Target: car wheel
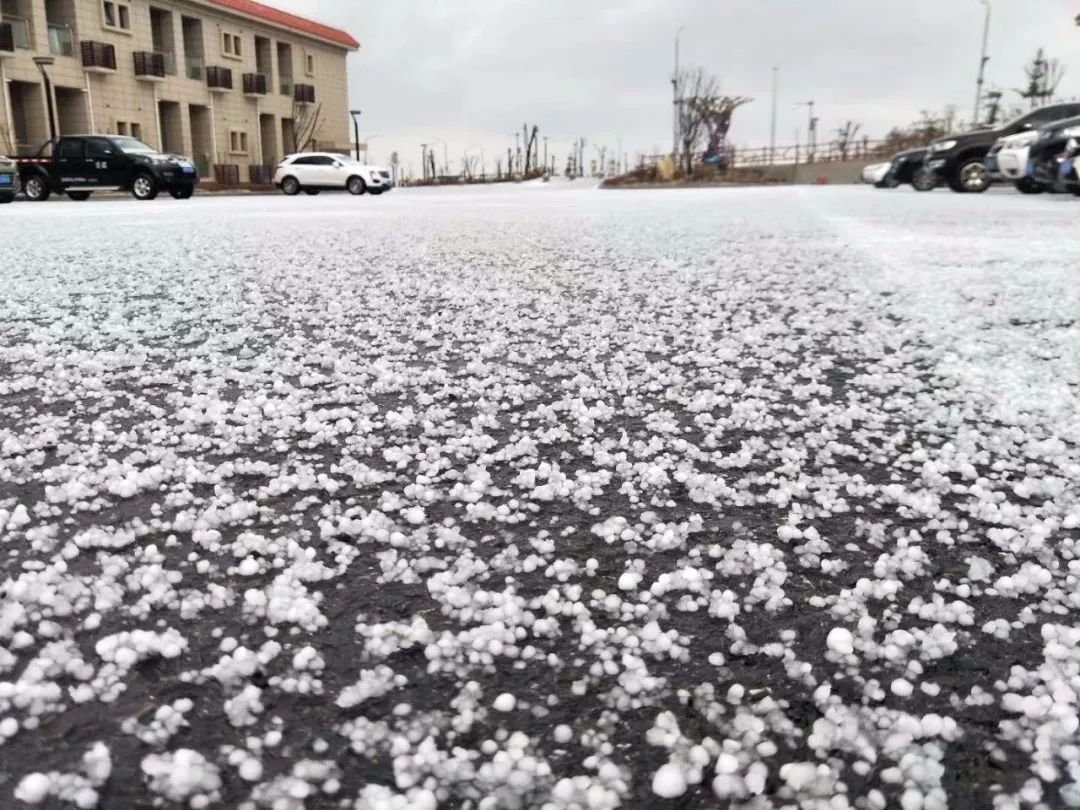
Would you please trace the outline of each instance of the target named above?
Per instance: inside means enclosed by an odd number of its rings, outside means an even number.
[[[989,172],[981,159],[970,159],[961,165],[957,173],[958,184],[962,193],[983,193],[990,187],[992,180]]]
[[[1025,177],[1013,183],[1015,187],[1020,193],[1027,194],[1038,194],[1042,193],[1046,190],[1044,186],[1037,182],[1032,177]]]
[[[281,189],[283,193],[289,196],[299,195],[301,188],[299,181],[295,177],[289,176],[283,179],[281,185]]]
[[[347,182],[346,187],[350,194],[355,195],[363,195],[367,190],[367,185],[363,178],[358,176],[351,176]]]
[[[76,201],[84,201],[90,198],[91,192],[85,191],[70,191],[66,194],[71,200]]]
[[[924,168],[919,168],[913,175],[911,183],[913,187],[916,191],[923,192],[932,191],[937,185],[937,180],[934,174],[931,170]]]
[[[132,193],[135,198],[140,201],[147,201],[155,199],[158,193],[157,187],[153,177],[146,173],[141,173],[135,179],[132,184]]]
[[[0,204],[6,204],[10,203],[14,201],[14,194],[0,194]]]
[[[191,198],[193,194],[193,188],[189,187],[172,187],[169,189],[169,193],[174,199],[181,200],[185,200]]]
[[[1080,186],[1069,185],[1067,188],[1069,192],[1075,196],[1080,197]]]
[[[304,193],[308,195],[313,196],[320,194],[320,189],[303,189]]]
[[[26,180],[23,186],[23,191],[27,199],[35,202],[48,200],[51,192],[45,179],[39,176],[32,176]]]

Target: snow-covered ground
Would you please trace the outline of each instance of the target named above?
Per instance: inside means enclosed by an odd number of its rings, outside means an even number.
[[[393,810],[556,808],[1030,809],[1080,805],[1080,300],[1077,204],[1071,198],[872,191],[865,188],[610,192],[564,187],[396,192],[380,199],[339,196],[15,204],[0,212],[0,805]]]

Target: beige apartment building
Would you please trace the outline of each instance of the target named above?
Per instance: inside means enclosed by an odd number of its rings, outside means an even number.
[[[350,143],[346,59],[360,44],[345,32],[248,0],[0,0],[0,154],[33,155],[50,137],[46,85],[34,57],[54,57],[54,63],[45,69],[51,82],[57,133],[100,133],[132,135],[162,150],[191,156],[199,166],[202,178],[254,180],[259,169],[304,146],[330,150],[348,151]]]

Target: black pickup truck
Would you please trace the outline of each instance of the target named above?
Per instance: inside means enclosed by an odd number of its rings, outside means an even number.
[[[61,136],[45,144],[34,158],[16,158],[22,190],[28,201],[45,201],[52,193],[65,194],[74,200],[85,200],[95,191],[129,190],[137,200],[152,200],[163,190],[176,199],[190,199],[199,180],[195,164],[183,156],[163,154],[134,138],[123,136],[95,135]]]

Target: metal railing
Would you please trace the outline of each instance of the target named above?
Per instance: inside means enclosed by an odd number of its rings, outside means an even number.
[[[30,24],[28,20],[18,17],[4,15],[3,22],[11,24],[14,45],[15,49],[31,50],[33,46]]]
[[[885,160],[899,151],[899,147],[891,141],[864,138],[847,142],[833,141],[814,144],[779,145],[775,147],[761,146],[730,145],[727,154],[729,165],[735,168],[765,168],[769,166],[784,166],[853,161]],[[640,155],[636,166],[638,170],[655,168],[670,155]],[[695,169],[705,168],[699,147],[692,158]],[[681,155],[675,170],[685,172],[685,156]]]
[[[204,62],[202,57],[187,55],[185,58],[185,74],[187,78],[200,81],[203,79],[204,71]]]
[[[826,163],[851,160],[863,160],[889,156],[896,151],[890,144],[884,141],[864,138],[848,142],[834,141],[812,144],[800,144],[774,147],[732,147],[734,166],[766,166],[772,164],[786,165],[810,163]]]
[[[47,23],[50,53],[57,56],[63,56],[70,57],[74,56],[74,40],[72,30],[70,26],[63,24]]]
[[[242,77],[243,92],[248,95],[265,95],[267,91],[267,78],[265,74],[261,73],[244,73]]]
[[[206,68],[207,87],[224,90],[231,90],[233,87],[232,70],[221,66],[211,66]]]

